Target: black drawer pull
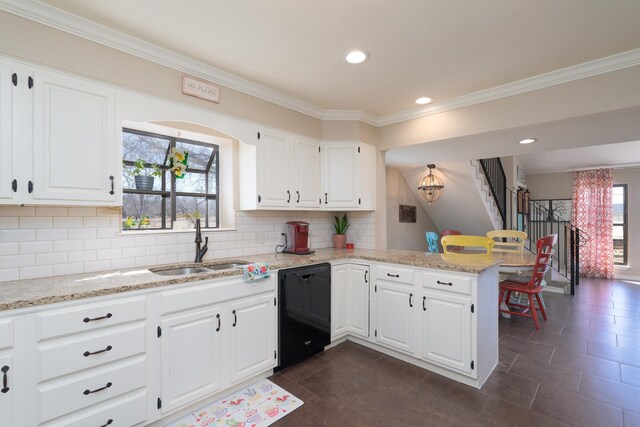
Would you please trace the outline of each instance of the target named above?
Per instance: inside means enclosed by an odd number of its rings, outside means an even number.
[[[218,325],[216,329],[216,332],[219,332],[221,328],[221,321],[220,314],[216,314],[217,322],[218,320]]]
[[[106,427],[113,423],[113,419],[109,419],[106,423],[98,427]]]
[[[428,310],[426,308],[426,296],[423,296],[423,311],[424,311]]]
[[[368,277],[367,279],[368,271],[369,270],[365,270],[364,275],[364,282],[367,283],[368,283]]]
[[[108,345],[105,349],[93,352],[86,351],[83,353],[84,357],[89,357],[87,356],[99,354],[105,352],[111,351],[113,347],[110,345]]]
[[[16,179],[15,178],[12,182],[12,188],[13,192],[17,192],[17,188],[18,184]]]
[[[233,310],[232,313],[234,317],[234,323],[232,325],[234,328],[237,324],[237,315],[236,310]]]
[[[287,198],[287,203],[290,203],[291,198],[291,194],[289,190],[287,190],[287,194],[288,200]]]
[[[393,275],[389,273],[387,273],[388,278],[389,277],[393,277],[398,278],[401,276],[399,274]]]
[[[109,381],[105,386],[97,389],[93,390],[86,389],[83,393],[84,395],[88,395],[94,393],[110,388],[112,385],[111,381],[110,383]]]
[[[409,306],[412,307],[413,307],[412,303],[412,299],[413,295],[414,294],[410,293],[409,300]]]
[[[10,389],[8,386],[8,377],[7,373],[10,369],[9,366],[5,365],[0,370],[3,374],[3,378],[2,383],[3,387],[0,391],[0,392],[5,393],[7,393]]]
[[[114,193],[114,176],[112,175],[110,176],[109,177],[110,181],[111,189],[109,192],[110,195],[113,195]]]
[[[442,282],[438,280],[437,283],[438,284],[442,285],[451,286],[453,285],[452,282]]]
[[[297,200],[296,203],[299,203],[300,201],[300,192],[298,191],[296,191],[297,196]]]
[[[83,320],[83,322],[88,323],[92,321],[102,320],[104,319],[108,319],[112,317],[112,313],[108,313],[104,316],[93,318],[85,317]]]
[[[325,193],[325,204],[329,203],[328,202],[327,200],[328,196],[328,193]]]
[[[28,193],[32,193],[33,191],[33,183],[32,181],[28,181]]]

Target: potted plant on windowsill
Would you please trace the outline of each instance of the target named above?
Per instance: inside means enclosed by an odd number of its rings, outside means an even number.
[[[141,190],[149,191],[153,190],[155,177],[162,177],[162,171],[157,164],[152,164],[151,167],[152,170],[150,174],[143,174],[147,169],[145,161],[142,159],[138,159],[135,163],[132,173],[134,176],[136,187],[136,189]]]
[[[333,236],[334,249],[342,249],[345,247],[346,237],[346,231],[350,225],[347,219],[347,215],[346,213],[341,217],[335,216],[334,226],[335,232]]]

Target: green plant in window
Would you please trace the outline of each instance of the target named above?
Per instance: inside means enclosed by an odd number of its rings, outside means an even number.
[[[123,222],[124,229],[130,229],[134,228],[137,224],[136,218],[132,217],[133,216],[129,216],[124,220],[124,224]]]
[[[135,163],[132,173],[134,176],[138,176],[143,175],[143,171],[147,170],[145,159],[138,159]],[[150,174],[144,174],[147,176],[162,177],[162,171],[160,167],[156,164],[152,164],[151,167],[152,170]]]

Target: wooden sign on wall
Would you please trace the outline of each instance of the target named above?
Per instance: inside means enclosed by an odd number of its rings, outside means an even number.
[[[404,205],[399,205],[399,222],[404,223],[416,223],[416,206]]]
[[[183,75],[182,82],[182,93],[210,101],[215,103],[219,103],[219,98],[220,92],[219,87],[207,82]]]

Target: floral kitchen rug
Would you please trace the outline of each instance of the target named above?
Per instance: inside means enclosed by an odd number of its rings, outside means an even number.
[[[303,405],[302,401],[277,385],[266,379],[236,392],[200,409],[165,426],[166,427],[198,427],[213,426],[236,427],[266,427]]]

